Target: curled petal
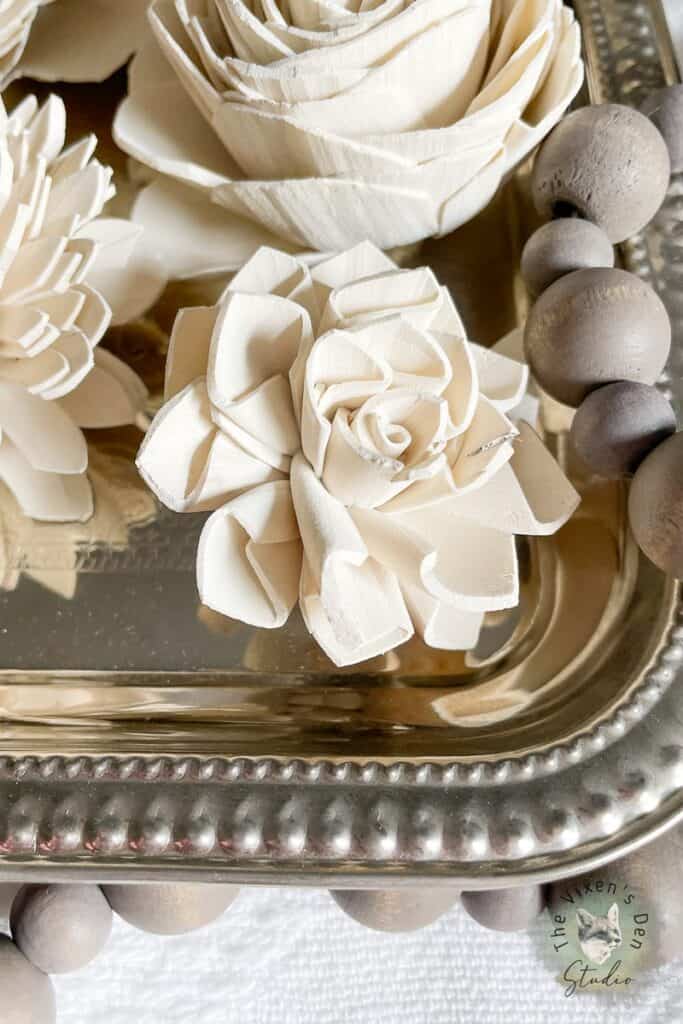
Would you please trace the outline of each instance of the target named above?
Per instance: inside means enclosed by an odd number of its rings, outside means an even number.
[[[481,486],[497,472],[513,455],[512,441],[517,435],[517,430],[509,419],[499,412],[495,405],[481,394],[472,421],[466,433],[457,439],[458,446],[457,455],[451,466],[454,484],[458,490]]]
[[[390,258],[371,242],[366,240],[343,252],[317,263],[312,269],[311,274],[320,302],[321,309],[323,308],[331,291],[338,289],[354,281],[397,269],[396,265]]]
[[[517,564],[514,539],[474,522],[459,519],[452,503],[444,502],[420,511],[393,516],[367,509],[353,509],[352,516],[371,555],[384,566],[395,573],[401,584],[424,591],[439,602],[453,606],[464,612],[481,613],[489,610],[513,607],[518,601]]]
[[[356,280],[336,289],[330,294],[321,325],[321,332],[334,327],[365,323],[399,313],[415,326],[428,328],[441,306],[441,289],[432,271],[428,267],[414,270],[395,270],[382,274]]]
[[[566,7],[561,9],[561,38],[547,75],[541,77],[542,85],[524,111],[523,117],[513,125],[506,139],[506,164],[508,168],[515,166],[528,155],[560,119],[567,106],[567,98],[573,98],[579,91],[583,83],[584,69],[581,59],[581,33],[573,15]]]
[[[152,245],[163,254],[165,265],[170,278],[190,278],[213,273],[222,273],[236,270],[263,245],[274,246],[283,249],[302,249],[296,245],[291,246],[271,228],[261,226],[253,220],[221,208],[199,191],[171,179],[159,179],[140,191],[135,202],[132,214],[133,221],[143,227]],[[183,245],[178,244],[178,238],[183,239]]]
[[[422,588],[401,582],[401,586],[406,603],[417,633],[428,646],[439,649],[457,651],[465,651],[473,649],[478,642],[485,613],[465,611],[454,605],[440,601]]]
[[[274,453],[290,457],[300,448],[300,436],[292,405],[291,391],[286,377],[279,374],[270,378],[245,397],[231,404],[229,409],[221,415],[221,424],[225,425],[229,421]]]
[[[271,377],[281,374],[287,375],[304,340],[312,335],[310,321],[302,306],[278,296],[230,292],[221,306],[212,337],[207,378],[211,400],[222,412],[228,412],[231,403],[244,397]]]
[[[53,522],[70,521],[86,522],[93,514],[93,501],[91,485],[85,472],[64,475],[56,472],[46,472],[35,468],[6,435],[0,441],[0,477],[12,492],[24,513],[34,519]]]
[[[203,528],[197,556],[197,575],[199,594],[203,603],[221,614],[264,628],[275,628],[283,625],[297,601],[301,571],[302,549],[288,481],[278,481],[260,486],[234,499],[213,513]]]
[[[369,397],[387,389],[391,379],[391,368],[380,358],[374,357],[355,341],[353,333],[332,331],[319,338],[308,352],[302,347],[289,375],[296,409],[301,407],[301,426],[302,448],[317,474],[322,475],[326,449],[331,433],[330,420],[338,408],[356,409]],[[303,386],[303,395],[299,394],[299,386]]]
[[[87,274],[87,282],[104,297],[112,312],[113,323],[122,323],[140,316],[156,301],[166,284],[167,276],[164,264],[151,241],[138,226],[117,218],[99,218],[80,230],[79,237],[90,239],[96,243],[94,260]]]
[[[446,462],[443,452],[450,430],[447,402],[431,394],[395,388],[367,399],[351,423],[347,409],[337,409],[325,457],[322,479],[329,491],[347,506],[374,507],[383,504],[418,480],[435,476]]]
[[[516,407],[522,401],[527,389],[529,373],[526,364],[506,356],[493,349],[489,349],[475,344],[469,344],[476,366],[480,390],[499,411],[505,413]]]
[[[413,551],[418,538],[421,545],[429,545],[433,559],[433,565],[428,561],[422,565],[420,575],[423,587],[433,596],[464,611],[481,612],[515,607],[519,599],[518,568],[514,537],[471,520],[461,519],[448,502],[434,504],[420,510],[397,515],[398,524],[391,524],[394,530],[404,528]]]
[[[53,351],[63,357],[67,366],[67,373],[62,379],[41,391],[41,398],[49,401],[63,397],[79,385],[94,366],[94,357],[90,344],[81,331],[73,330],[68,332],[64,332],[52,347]]]
[[[144,407],[147,393],[138,376],[125,364],[105,349],[96,349],[94,357],[94,366],[78,386],[60,399],[60,405],[75,423],[82,428],[110,428],[133,423]]]
[[[466,431],[460,433],[446,444],[445,454],[449,465],[427,479],[418,480],[408,489],[390,500],[383,506],[383,510],[390,513],[407,512],[423,508],[484,486],[513,457],[513,440],[518,436],[518,428],[486,398],[479,393],[474,414]]]
[[[301,454],[294,456],[291,480],[292,496],[305,553],[300,596],[301,608],[307,627],[332,660],[339,666],[356,663],[386,652],[411,637],[413,629],[396,577],[372,559],[348,511],[326,491]]]
[[[0,379],[0,428],[10,438],[33,469],[49,473],[80,474],[86,470],[88,460],[86,443],[81,431],[56,403],[46,401],[27,392],[24,387]]]
[[[164,399],[168,401],[199,377],[206,377],[208,370],[209,354],[213,334],[220,311],[219,305],[209,307],[190,307],[179,311],[174,322],[170,338],[165,368]]]
[[[33,28],[21,61],[22,74],[46,81],[103,81],[127,60],[138,44],[145,25],[145,8],[138,0],[117,0],[113,3],[100,0],[60,0],[56,4],[42,8]]]
[[[233,278],[227,288],[227,292],[242,292],[259,295],[268,294],[279,296],[302,306],[307,310],[313,325],[317,328],[320,315],[312,277],[308,267],[292,255],[264,246],[259,249]]]
[[[138,453],[136,464],[146,482],[163,503],[176,511],[187,512],[216,509],[232,496],[244,490],[281,477],[278,472],[250,454],[216,428],[211,416],[210,406],[205,380],[197,380],[165,404],[154,419]]]
[[[123,150],[153,170],[200,189],[207,190],[231,180],[240,171],[218,138],[207,127],[186,91],[178,81],[159,82],[153,79],[140,86],[125,99],[116,113],[113,129],[114,139]]]

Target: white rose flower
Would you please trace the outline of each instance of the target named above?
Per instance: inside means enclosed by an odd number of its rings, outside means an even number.
[[[102,81],[127,61],[138,46],[145,24],[147,0],[4,0],[0,5],[0,86],[22,75],[47,81]]]
[[[558,0],[357,0],[287,0],[279,5],[271,0],[155,0],[150,7],[150,21],[158,46],[152,40],[139,51],[131,67],[129,93],[115,119],[115,138],[123,149],[159,174],[139,198],[134,216],[165,245],[176,277],[237,268],[261,244],[275,244],[290,251],[338,252],[367,238],[384,250],[455,230],[489,203],[503,178],[554,126],[582,84],[579,31],[571,11]]]
[[[309,269],[291,255],[262,248],[237,275],[215,306],[181,310],[175,323],[168,354],[165,400],[137,455],[140,472],[163,503],[181,513],[216,509],[203,528],[198,554],[198,587],[203,603],[223,614],[267,629],[283,625],[298,599],[308,629],[337,665],[352,664],[387,651],[417,632],[432,646],[463,650],[475,645],[485,612],[510,607],[519,602],[515,534],[551,534],[572,514],[579,497],[531,427],[508,416],[526,396],[527,368],[517,361],[468,342],[451,298],[429,269],[403,270],[368,242]]]
[[[112,171],[92,158],[97,139],[92,135],[64,149],[66,114],[62,101],[52,94],[40,109],[34,96],[29,96],[8,117],[0,101],[0,477],[13,493],[24,513],[41,520],[87,520],[93,511],[92,489],[87,477],[88,451],[82,428],[111,427],[134,422],[145,401],[146,389],[135,373],[113,355],[97,346],[109,324],[139,315],[159,294],[166,280],[162,266],[141,240],[141,229],[127,221],[97,216],[113,193]]]

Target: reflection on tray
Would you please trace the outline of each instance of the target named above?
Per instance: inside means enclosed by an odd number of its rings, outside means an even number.
[[[35,521],[23,514],[13,496],[4,484],[0,483],[0,587],[6,591],[15,590],[23,574],[64,599],[73,599],[76,593],[80,569],[94,549],[124,550],[128,545],[130,527],[152,521],[156,512],[156,503],[137,473],[133,460],[141,434],[132,428],[119,431],[107,442],[89,446],[89,474],[93,486],[95,513],[87,523],[48,523]]]

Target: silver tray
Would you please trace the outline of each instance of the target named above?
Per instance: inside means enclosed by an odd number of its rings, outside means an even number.
[[[558,537],[521,545],[522,601],[517,614],[490,619],[474,659],[429,650],[417,642],[353,671],[336,671],[316,650],[297,619],[273,634],[218,619],[197,604],[192,561],[202,517],[178,517],[159,510],[131,468],[138,437],[132,431],[100,437],[90,449],[99,511],[87,528],[27,528],[0,502],[9,553],[0,606],[0,878],[205,879],[363,887],[421,882],[483,888],[529,879],[549,880],[607,861],[653,837],[683,817],[683,616],[679,588],[639,556],[626,530],[622,487],[582,476],[567,450],[565,413],[545,407],[547,441],[583,493],[582,508]],[[472,336],[486,344],[507,331],[525,313],[525,297],[516,273],[521,245],[534,225],[524,168],[482,216],[450,238],[401,254],[405,261],[429,262],[453,290]],[[574,0],[584,33],[590,99],[636,103],[677,74],[659,0]],[[623,248],[623,263],[658,288],[672,315],[676,343],[663,385],[679,408],[683,399],[683,179],[677,179],[655,224]],[[198,297],[177,286],[163,299],[150,321],[111,334],[107,342],[136,364],[155,390],[173,309]],[[72,105],[104,119],[124,84],[121,77],[103,89],[68,90]],[[122,171],[122,156],[105,143],[105,155]]]

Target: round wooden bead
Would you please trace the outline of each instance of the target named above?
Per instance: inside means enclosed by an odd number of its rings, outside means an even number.
[[[561,218],[542,225],[529,239],[522,252],[521,267],[522,275],[529,291],[533,296],[537,296],[559,278],[576,270],[597,267],[614,267],[614,249],[604,232],[588,221],[577,218]]]
[[[662,135],[669,151],[672,172],[677,173],[683,171],[683,85],[678,84],[657,91],[651,94],[641,107],[641,112],[651,119]]]
[[[128,923],[143,931],[161,935],[177,935],[197,930],[214,922],[233,902],[239,891],[237,886],[202,884],[107,885],[102,887],[112,909]]]
[[[638,277],[617,269],[593,269],[578,271],[560,278],[543,293],[531,309],[526,325],[524,342],[527,360],[541,387],[557,400],[577,408],[589,392],[605,384],[620,380],[654,383],[665,366],[671,344],[671,327],[666,309],[655,291]]]
[[[330,892],[338,906],[349,916],[361,924],[374,930],[388,932],[406,932],[421,929],[431,924],[444,914],[458,901],[458,891],[450,889],[432,889],[420,887],[414,890],[386,890],[374,891],[338,890]]]
[[[56,1024],[56,1006],[54,990],[50,979],[31,963],[8,937],[0,935],[0,1014],[3,1024]]]
[[[13,939],[22,952],[34,965],[46,974],[59,974],[77,970],[87,965],[102,951],[110,935],[112,924],[112,912],[100,888],[95,885],[73,884],[26,886],[18,893],[12,906],[10,921]]]
[[[664,572],[678,578],[683,578],[683,434],[679,432],[669,437],[651,452],[638,468],[631,484],[628,507],[630,525],[636,542],[647,557]]]
[[[499,931],[515,931],[525,929],[531,925],[545,907],[545,895],[542,887],[534,885],[493,891],[463,892],[461,899],[464,908],[471,917],[484,927]]]
[[[532,184],[535,206],[545,217],[564,216],[571,210],[600,227],[613,244],[621,242],[643,229],[654,216],[664,200],[670,177],[670,161],[667,147],[662,136],[649,119],[635,109],[619,105],[606,104],[581,108],[564,118],[545,141],[536,159]]]
[[[667,399],[653,386],[634,382],[620,381],[598,389],[585,397],[574,418],[570,435],[575,450],[587,467],[601,476],[614,479],[634,473],[648,453],[676,430],[676,417]]]

